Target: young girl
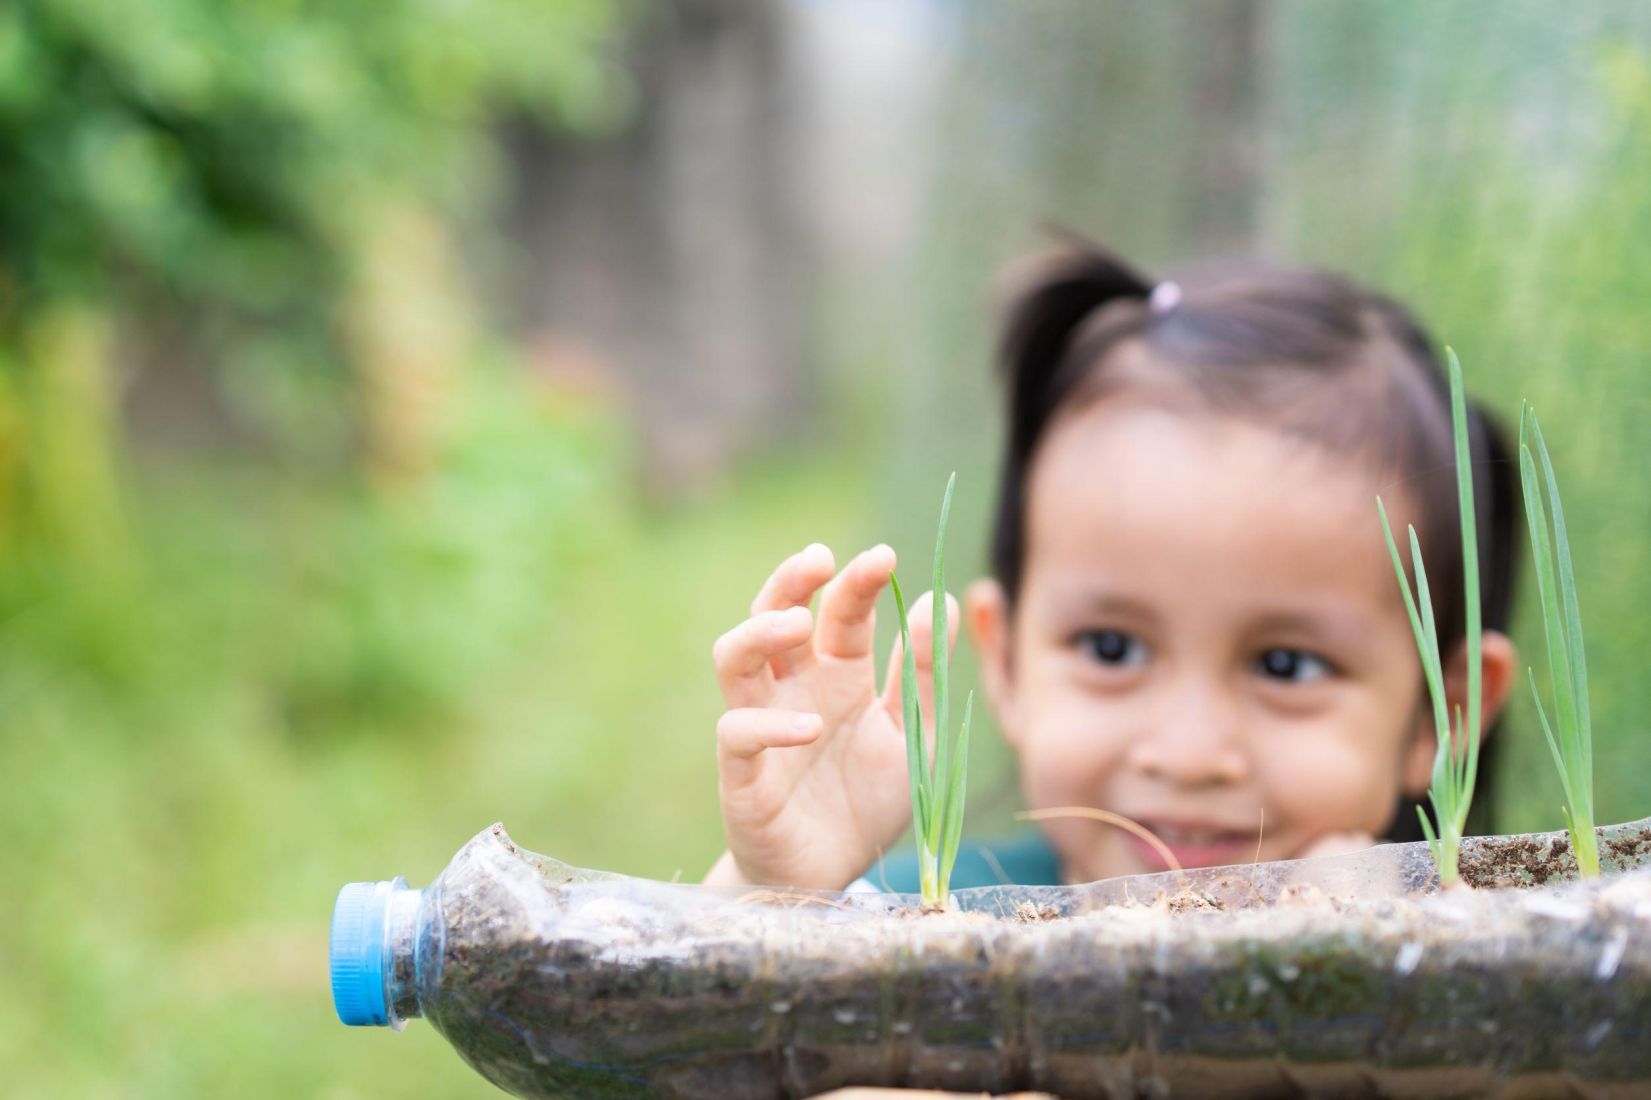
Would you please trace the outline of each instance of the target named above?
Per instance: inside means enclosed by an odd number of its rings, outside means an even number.
[[[1101,807],[1145,825],[1188,867],[1334,853],[1420,834],[1415,807],[1429,785],[1436,740],[1415,644],[1375,509],[1380,492],[1397,529],[1417,526],[1440,624],[1452,712],[1466,686],[1461,551],[1447,385],[1429,340],[1401,305],[1335,275],[1242,267],[1155,285],[1100,249],[1075,246],[1024,271],[1001,340],[1009,403],[1007,445],[992,541],[992,576],[969,585],[963,611],[980,658],[985,695],[1016,757],[1028,807]],[[718,640],[712,658],[728,709],[718,724],[720,794],[728,846],[706,881],[841,889],[872,869],[910,822],[897,651],[877,687],[872,611],[896,561],[889,546],[868,548],[838,571],[831,551],[816,543],[781,563],[755,598],[750,617]],[[1489,417],[1469,409],[1483,581],[1483,706],[1488,725],[1507,698],[1517,657],[1506,635],[1517,514],[1506,444]],[[952,885],[1077,882],[1166,869],[1158,853],[1126,832],[1080,816],[1047,820],[1030,840],[960,858]],[[928,716],[929,596],[910,612]],[[947,596],[954,641],[958,606]]]

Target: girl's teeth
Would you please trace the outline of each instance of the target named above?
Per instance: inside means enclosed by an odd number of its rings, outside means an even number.
[[[1167,843],[1190,845],[1216,844],[1227,838],[1227,834],[1202,830],[1188,829],[1173,827],[1161,827],[1157,831],[1160,838]]]

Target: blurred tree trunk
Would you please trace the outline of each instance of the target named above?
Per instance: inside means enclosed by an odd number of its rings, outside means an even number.
[[[0,339],[0,446],[0,544],[7,553],[37,554],[39,561],[61,567],[79,583],[106,584],[124,579],[131,565],[129,530],[116,455],[123,451],[109,324],[101,314],[79,305],[41,302]],[[13,357],[2,354],[8,344],[16,349]]]
[[[714,474],[737,452],[758,443],[791,438],[805,423],[806,395],[801,229],[790,176],[794,87],[783,5],[732,0],[689,0],[656,7],[633,47],[631,61],[638,99],[633,123],[608,142],[567,142],[523,129],[510,135],[521,183],[511,221],[512,234],[528,251],[523,290],[512,292],[543,369],[592,377],[626,394],[643,428],[647,479],[658,489],[684,489]]]
[[[1200,255],[1255,254],[1267,243],[1268,139],[1277,130],[1269,124],[1270,33],[1272,0],[1205,0],[1188,10],[1194,23],[1186,29],[1194,45],[1190,111],[1191,139],[1186,145],[1191,181],[1188,241]]]
[[[364,237],[363,256],[342,311],[347,342],[361,397],[361,460],[371,481],[382,490],[392,492],[419,484],[436,464],[443,420],[455,388],[456,372],[471,342],[464,299],[455,281],[447,228],[432,212],[405,201],[377,211]]]

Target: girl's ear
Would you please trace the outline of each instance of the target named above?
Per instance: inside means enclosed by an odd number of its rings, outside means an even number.
[[[966,590],[964,614],[979,658],[983,689],[1000,728],[1011,747],[1018,745],[1019,727],[1012,671],[1010,616],[1007,598],[1001,584],[995,578],[983,578],[972,583]]]
[[[1492,725],[1507,701],[1516,678],[1517,650],[1508,636],[1498,631],[1488,630],[1482,632],[1481,653],[1482,678],[1481,687],[1481,729],[1487,729]],[[1466,644],[1462,643],[1452,652],[1444,667],[1444,685],[1451,714],[1458,705],[1466,709],[1467,661]]]
[[[1508,636],[1498,631],[1487,630],[1482,633],[1481,652],[1481,730],[1489,729],[1507,701],[1516,678],[1518,656],[1516,648]],[[1407,752],[1404,767],[1404,786],[1408,794],[1418,798],[1431,785],[1431,774],[1437,743],[1431,707],[1424,694],[1417,732]],[[1443,672],[1448,714],[1453,718],[1459,706],[1466,710],[1467,662],[1466,646],[1463,642],[1447,658]]]

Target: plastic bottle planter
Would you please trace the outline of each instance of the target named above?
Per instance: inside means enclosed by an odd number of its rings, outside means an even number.
[[[1651,866],[1651,820],[1599,830],[1606,879],[1566,885],[1572,864],[1563,832],[1466,841],[1462,877],[1473,886],[1510,887],[1431,894],[1434,870],[1424,845],[1394,845],[1347,857],[1120,879],[1073,888],[998,888],[955,892],[961,912],[915,916],[915,897],[715,891],[581,871],[516,847],[497,824],[470,841],[431,886],[413,891],[402,880],[345,886],[333,919],[334,1002],[346,1023],[391,1025],[426,1017],[485,1078],[522,1097],[798,1098],[848,1084],[941,1087],[972,1091],[1046,1090],[1064,1097],[1332,1095],[1651,1096]]]

